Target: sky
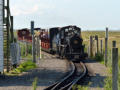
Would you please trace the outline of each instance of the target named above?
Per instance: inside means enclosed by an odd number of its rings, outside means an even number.
[[[70,25],[75,25],[83,29],[84,30],[105,30],[106,27],[109,27],[109,29],[114,30],[119,30],[120,28],[120,0],[10,0],[10,3],[11,13],[14,17],[14,27],[15,29],[26,28],[30,28],[30,23],[31,21],[35,21],[35,27],[48,28],[52,27],[56,27]]]

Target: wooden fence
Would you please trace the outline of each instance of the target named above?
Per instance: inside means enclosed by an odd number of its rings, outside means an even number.
[[[88,47],[87,45],[88,49],[87,52],[89,56],[89,58],[95,57],[95,55],[100,53],[100,54],[104,55],[104,60],[106,68],[108,65],[108,54],[109,56],[108,51],[108,28],[106,28],[105,37],[105,39],[102,39],[100,41],[100,51],[99,48],[99,40],[97,35],[93,36],[90,36],[90,43]],[[116,46],[116,41],[112,41],[112,54],[111,52],[112,60],[112,89],[114,90],[118,90],[118,48]],[[105,51],[104,49],[105,52],[103,52],[103,47],[105,47]],[[103,40],[106,40],[104,42],[106,43],[103,44]],[[103,46],[104,45],[106,46]]]

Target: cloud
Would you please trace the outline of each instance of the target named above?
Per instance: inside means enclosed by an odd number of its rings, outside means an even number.
[[[35,0],[22,0],[14,2],[16,3],[15,5],[12,1],[11,5],[11,9],[12,15],[16,16],[25,15],[29,15],[34,14],[35,15],[39,14],[40,15],[48,11],[49,9],[49,11],[55,8],[55,7],[52,3],[52,2],[49,3],[45,2],[41,2],[41,0],[37,0],[35,3]]]
[[[12,14],[15,16],[22,15],[26,15],[34,13],[38,11],[39,9],[40,8],[36,5],[35,5],[31,8],[24,8],[24,9],[17,6],[13,6],[11,9]]]

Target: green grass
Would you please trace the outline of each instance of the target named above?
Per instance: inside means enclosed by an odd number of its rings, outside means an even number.
[[[113,75],[109,76],[105,79],[105,84],[104,89],[107,90],[112,90],[112,76]],[[111,74],[112,74],[112,68],[110,67],[108,72]]]
[[[27,60],[29,61],[26,61],[22,63],[16,68],[9,72],[12,74],[19,74],[23,72],[25,72],[29,70],[33,69],[37,67],[35,63],[34,64],[31,60]]]
[[[32,82],[33,90],[36,90],[37,88],[37,86],[38,78],[36,77],[33,82],[33,84]]]
[[[30,44],[27,45],[27,47],[25,43],[20,43],[21,51],[21,57],[23,58],[27,56],[29,54],[33,55],[32,54],[32,45]]]
[[[87,86],[75,85],[72,87],[72,90],[88,90],[88,87]]]
[[[26,56],[21,56],[21,58],[24,58],[32,60],[32,56],[33,55],[29,54]]]
[[[104,38],[105,36],[105,32],[103,31],[82,31],[82,38],[85,39],[89,39],[90,36],[93,35],[91,36],[98,35],[99,38]],[[119,38],[120,36],[120,31],[117,32],[113,31],[109,31],[109,37],[114,37]]]

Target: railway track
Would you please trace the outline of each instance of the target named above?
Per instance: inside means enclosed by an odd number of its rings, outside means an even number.
[[[43,90],[71,90],[73,85],[74,85],[85,76],[87,71],[86,72],[86,68],[84,64],[85,63],[79,62],[81,63],[75,63],[71,62],[72,68],[72,70],[70,74],[63,79],[61,81],[57,82],[45,89]]]

